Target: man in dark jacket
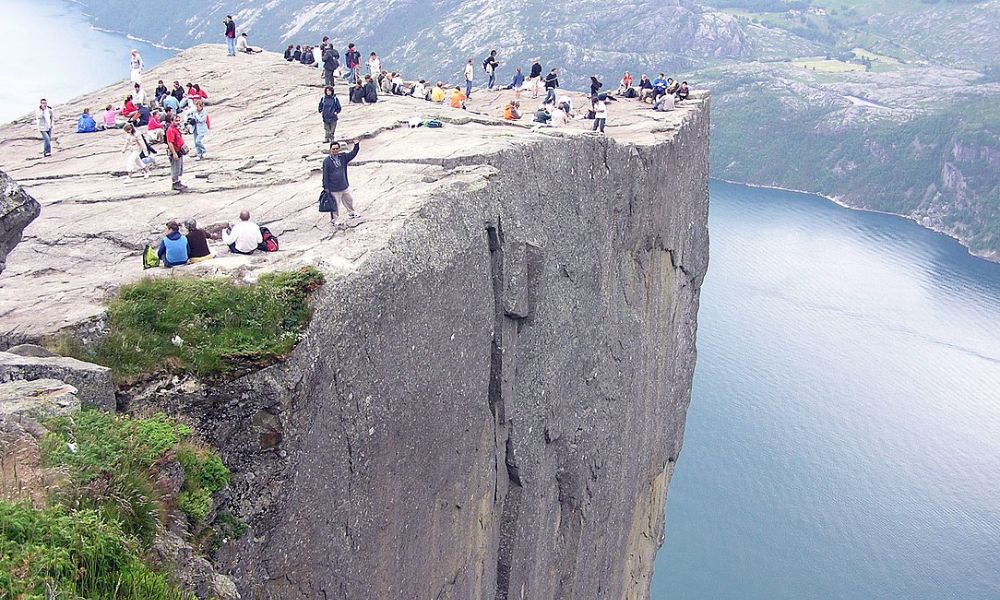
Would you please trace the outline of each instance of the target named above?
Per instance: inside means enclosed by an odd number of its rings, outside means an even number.
[[[322,57],[324,72],[325,85],[330,86],[334,86],[336,73],[340,66],[339,60],[340,56],[338,51],[334,48],[332,44],[328,44],[323,51]]]
[[[236,28],[235,23],[231,15],[228,15],[224,20],[225,28],[225,35],[226,39],[228,56],[236,56]]]
[[[350,193],[348,176],[347,171],[348,163],[358,155],[360,148],[358,140],[353,140],[354,149],[346,154],[341,154],[341,145],[335,142],[331,144],[329,156],[324,159],[322,170],[323,189],[328,194],[332,195],[338,207],[343,206],[348,210],[348,218],[359,218],[360,214],[354,212],[353,199]],[[338,215],[338,210],[330,213],[331,222],[335,222]]]
[[[547,94],[545,101],[543,101],[547,104],[555,103],[555,91],[559,86],[557,71],[554,67],[545,78],[545,87]]]
[[[364,99],[367,104],[375,104],[378,100],[378,92],[377,87],[371,75],[367,75],[365,77],[364,92],[365,90]]]
[[[321,113],[326,135],[325,141],[329,144],[333,143],[335,139],[335,133],[340,113],[342,109],[341,103],[335,93],[335,88],[331,85],[326,85],[324,92],[324,96],[319,103],[318,110]]]
[[[540,57],[533,60],[528,80],[528,84],[532,91],[532,97],[537,99],[541,80],[542,66],[540,62]]]
[[[356,48],[354,43],[349,43],[345,58],[346,66],[349,71],[349,76],[351,83],[357,83],[360,79],[361,55],[359,51]]]

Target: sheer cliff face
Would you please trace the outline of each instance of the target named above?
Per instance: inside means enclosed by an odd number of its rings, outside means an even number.
[[[46,209],[14,252],[0,281],[0,340],[33,339],[99,315],[109,289],[144,276],[234,275],[251,279],[260,271],[314,266],[327,274],[308,333],[288,361],[218,387],[173,386],[142,399],[192,421],[234,472],[227,509],[250,524],[250,532],[221,551],[218,567],[234,575],[245,598],[283,600],[328,598],[546,599],[644,599],[661,534],[665,492],[681,442],[694,362],[698,293],[707,264],[708,103],[701,94],[666,114],[628,100],[609,104],[608,137],[593,134],[586,119],[543,130],[499,119],[510,92],[475,91],[467,112],[410,98],[383,97],[373,106],[344,105],[337,134],[363,140],[349,177],[362,221],[336,235],[316,208],[324,146],[317,104],[321,91],[319,70],[286,63],[276,54],[226,58],[221,47],[192,48],[147,74],[148,78],[211,82],[209,159],[185,165],[192,194],[165,195],[170,182],[162,166],[148,179],[125,182],[120,171],[121,133],[72,135],[77,111],[118,95],[125,83],[73,101],[58,111],[58,162],[27,161],[38,149],[28,123],[0,129],[11,172]],[[230,255],[164,272],[140,270],[138,253],[161,236],[164,220],[194,217],[204,224],[230,220],[244,207],[281,238],[281,252],[251,257]],[[441,129],[406,127],[410,116],[443,120]],[[579,108],[586,96],[566,91]]]
[[[647,598],[654,554],[660,543],[666,488],[680,447],[695,359],[695,334],[699,289],[707,264],[707,113],[692,116],[671,141],[649,146],[623,146],[603,138],[552,139],[491,156],[470,157],[449,165],[452,169],[479,169],[487,175],[479,184],[442,190],[360,272],[326,286],[308,336],[290,364],[257,376],[240,403],[255,405],[259,439],[279,439],[284,458],[250,467],[259,486],[243,498],[243,513],[252,516],[255,534],[232,557],[239,581],[263,598],[336,598],[573,599]],[[234,425],[228,447],[247,430]]]
[[[0,274],[4,269],[7,255],[21,240],[23,230],[40,214],[40,206],[36,200],[23,191],[21,187],[5,173],[0,170]]]

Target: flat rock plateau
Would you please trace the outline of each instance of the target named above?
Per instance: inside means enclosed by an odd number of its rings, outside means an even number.
[[[609,102],[608,136],[590,133],[591,121],[573,121],[564,127],[536,128],[528,121],[537,101],[524,96],[525,122],[507,123],[499,115],[511,92],[475,90],[467,112],[407,97],[383,97],[373,106],[350,105],[343,85],[338,139],[362,141],[349,175],[361,220],[336,233],[316,207],[325,147],[317,105],[322,93],[321,70],[287,62],[273,53],[228,58],[220,46],[197,46],[145,74],[149,93],[159,79],[199,82],[208,93],[212,127],[205,161],[185,160],[187,193],[171,193],[165,151],[150,178],[125,179],[121,131],[73,134],[80,110],[120,103],[129,86],[124,82],[56,107],[54,155],[43,160],[39,136],[27,118],[0,129],[1,167],[43,206],[9,256],[0,281],[0,339],[4,346],[34,340],[99,317],[115,288],[139,278],[226,274],[251,282],[262,272],[314,265],[327,275],[305,338],[287,360],[220,386],[187,386],[161,408],[192,419],[234,472],[230,505],[251,531],[220,552],[217,567],[233,577],[245,598],[305,598],[562,599],[647,598],[655,551],[661,543],[666,488],[681,446],[694,366],[698,294],[708,264],[708,95],[699,93],[667,114],[633,101]],[[142,271],[139,251],[157,240],[166,220],[195,218],[203,225],[234,221],[244,207],[281,240],[280,252],[233,257],[219,244],[214,260],[168,270]],[[439,118],[443,128],[408,127],[409,119]],[[587,97],[571,93],[578,108]]]

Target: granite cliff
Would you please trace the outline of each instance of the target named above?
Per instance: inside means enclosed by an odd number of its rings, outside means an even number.
[[[350,173],[362,222],[335,236],[315,207],[323,151],[318,72],[269,54],[228,58],[218,46],[198,46],[152,71],[146,78],[200,81],[210,94],[213,128],[207,161],[187,164],[191,194],[172,194],[163,167],[147,181],[121,178],[120,133],[67,134],[79,108],[103,105],[121,93],[124,83],[59,106],[54,159],[41,161],[27,123],[0,130],[3,166],[44,207],[0,277],[0,335],[7,345],[98,320],[109,292],[143,276],[137,252],[172,218],[196,217],[204,223],[231,220],[243,206],[281,238],[282,251],[264,256],[230,256],[150,275],[176,277],[222,272],[247,281],[264,271],[314,265],[328,275],[305,336],[288,360],[222,385],[193,381],[168,383],[128,402],[169,411],[194,423],[234,472],[229,506],[251,529],[219,552],[215,567],[231,575],[248,598],[647,599],[654,555],[661,542],[666,491],[681,445],[694,365],[698,298],[708,259],[708,96],[700,93],[673,113],[654,113],[628,101],[611,105],[607,137],[589,133],[589,120],[544,130],[496,118],[507,92],[476,92],[467,112],[408,98],[385,98],[374,106],[346,105],[338,131],[342,138],[361,138],[362,150]],[[409,117],[439,118],[442,129],[409,128]]]

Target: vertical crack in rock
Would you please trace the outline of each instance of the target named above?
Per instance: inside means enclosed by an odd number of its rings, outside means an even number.
[[[494,503],[502,504],[498,541],[496,573],[496,600],[506,600],[509,595],[511,573],[520,505],[522,485],[507,418],[505,388],[509,388],[510,382],[504,380],[504,364],[511,360],[517,331],[514,322],[508,316],[510,311],[505,305],[504,298],[507,285],[504,268],[505,254],[502,224],[498,216],[496,227],[490,226],[486,228],[490,257],[492,284],[494,299],[494,321],[489,388],[489,406],[494,419],[495,457],[495,486]],[[501,470],[500,453],[501,443],[504,450],[504,464]]]

